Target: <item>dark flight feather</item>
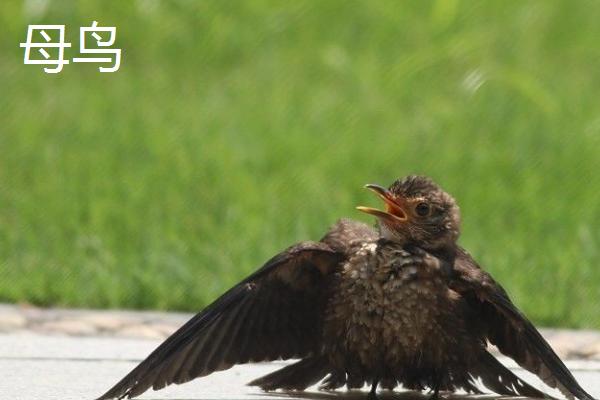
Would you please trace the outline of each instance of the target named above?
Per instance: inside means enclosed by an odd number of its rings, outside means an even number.
[[[470,374],[475,377],[479,378],[484,385],[496,393],[508,396],[524,396],[536,398],[552,398],[544,393],[534,388],[513,373],[492,355],[485,350],[479,357],[479,366]]]
[[[331,369],[326,357],[321,355],[306,358],[252,381],[247,384],[250,386],[258,386],[267,391],[278,389],[293,390],[302,390],[318,382],[326,376]]]
[[[593,400],[592,396],[585,391],[577,382],[571,373],[530,321],[520,312],[512,302],[505,291],[487,272],[483,271],[464,249],[458,248],[454,266],[454,276],[451,282],[451,288],[462,294],[477,313],[475,322],[488,341],[497,347],[500,352],[516,361],[520,366],[535,374],[548,386],[559,389],[563,395],[570,399],[575,398],[582,400]]]
[[[159,389],[172,383],[181,383],[245,362],[308,357],[319,351],[321,316],[313,311],[322,305],[328,281],[327,277],[335,271],[345,256],[323,242],[302,242],[285,250],[268,261],[264,266],[224,294],[189,321],[167,339],[142,362],[98,400],[137,396],[150,388]]]

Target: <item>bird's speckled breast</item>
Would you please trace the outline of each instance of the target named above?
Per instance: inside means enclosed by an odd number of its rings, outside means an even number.
[[[341,353],[352,354],[352,358],[358,357],[364,367],[375,367],[383,364],[390,366],[420,363],[439,365],[445,363],[451,346],[456,345],[454,336],[447,335],[448,330],[457,332],[457,319],[452,315],[459,310],[460,297],[446,286],[444,272],[438,262],[425,262],[412,256],[400,247],[391,243],[372,242],[366,244],[349,259],[338,276],[339,289],[335,298],[331,299],[327,313],[328,319],[326,336],[335,338],[336,342],[333,346]]]

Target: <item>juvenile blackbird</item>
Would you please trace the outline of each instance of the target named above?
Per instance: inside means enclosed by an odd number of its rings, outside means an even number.
[[[490,344],[542,379],[548,386],[559,389],[568,399],[592,400],[535,328],[515,306],[502,287],[480,268],[467,252],[456,244],[460,222],[459,208],[453,198],[426,177],[410,176],[393,183],[388,190],[378,185],[366,185],[385,202],[385,210],[357,207],[362,211],[378,217],[377,230],[358,222],[342,220],[335,224],[319,242],[301,242],[276,255],[257,271],[229,290],[174,333],[99,400],[138,396],[151,387],[156,390],[173,383],[177,384],[243,363],[283,359],[300,359],[294,363],[249,383],[265,390],[302,390],[321,381],[321,389],[356,388],[371,385],[369,397],[375,398],[378,385],[391,390],[398,386],[415,390],[430,389],[437,398],[439,391],[463,390],[472,393],[482,393],[478,383],[499,394],[512,396],[549,397],[520,379],[487,352]]]

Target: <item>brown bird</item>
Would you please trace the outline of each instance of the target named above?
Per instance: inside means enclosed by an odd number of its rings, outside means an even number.
[[[482,393],[478,383],[499,394],[514,396],[549,397],[520,379],[489,353],[488,345],[492,344],[551,387],[559,389],[568,399],[593,400],[592,396],[582,389],[570,372],[535,328],[510,300],[504,289],[479,267],[467,252],[456,244],[459,235],[460,215],[455,200],[427,177],[410,176],[396,182],[388,189],[375,185],[366,185],[385,202],[385,211],[359,206],[362,211],[378,217],[377,231],[359,222],[342,220],[335,224],[319,242],[301,242],[276,255],[258,270],[228,291],[174,333],[126,376],[99,399],[132,398],[151,388],[157,390],[173,383],[178,384],[244,363],[283,359],[301,359],[294,363],[249,383],[265,390],[302,390],[321,381],[321,389],[331,390],[345,386],[351,389],[371,385],[370,398],[375,398],[378,385],[391,390],[398,386],[415,390],[430,389],[437,398],[439,391],[463,390],[472,393]]]

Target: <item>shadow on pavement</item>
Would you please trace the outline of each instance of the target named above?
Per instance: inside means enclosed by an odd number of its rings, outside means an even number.
[[[368,391],[363,391],[358,390],[354,391],[340,391],[322,392],[306,391],[302,392],[298,391],[267,392],[259,394],[252,394],[257,398],[268,398],[279,399],[284,398],[295,399],[318,400],[367,400]],[[440,393],[440,400],[508,400],[525,399],[525,397],[502,396],[491,394],[460,394]],[[379,400],[429,400],[432,395],[413,391],[398,392],[386,391],[382,391],[377,394]],[[191,398],[171,399],[174,400],[212,400],[208,398],[197,397],[199,398]],[[162,400],[160,399],[146,399],[149,400]]]
[[[291,399],[322,400],[367,400],[368,391],[360,390],[354,390],[352,391],[319,391],[321,392],[307,391],[303,392],[299,391],[270,392],[256,395],[258,397],[287,397]],[[429,400],[432,394],[413,391],[388,391],[384,390],[377,393],[378,400]],[[500,400],[523,399],[523,397],[519,397],[501,396],[493,394],[460,394],[444,393],[440,392],[440,399],[451,400]]]

